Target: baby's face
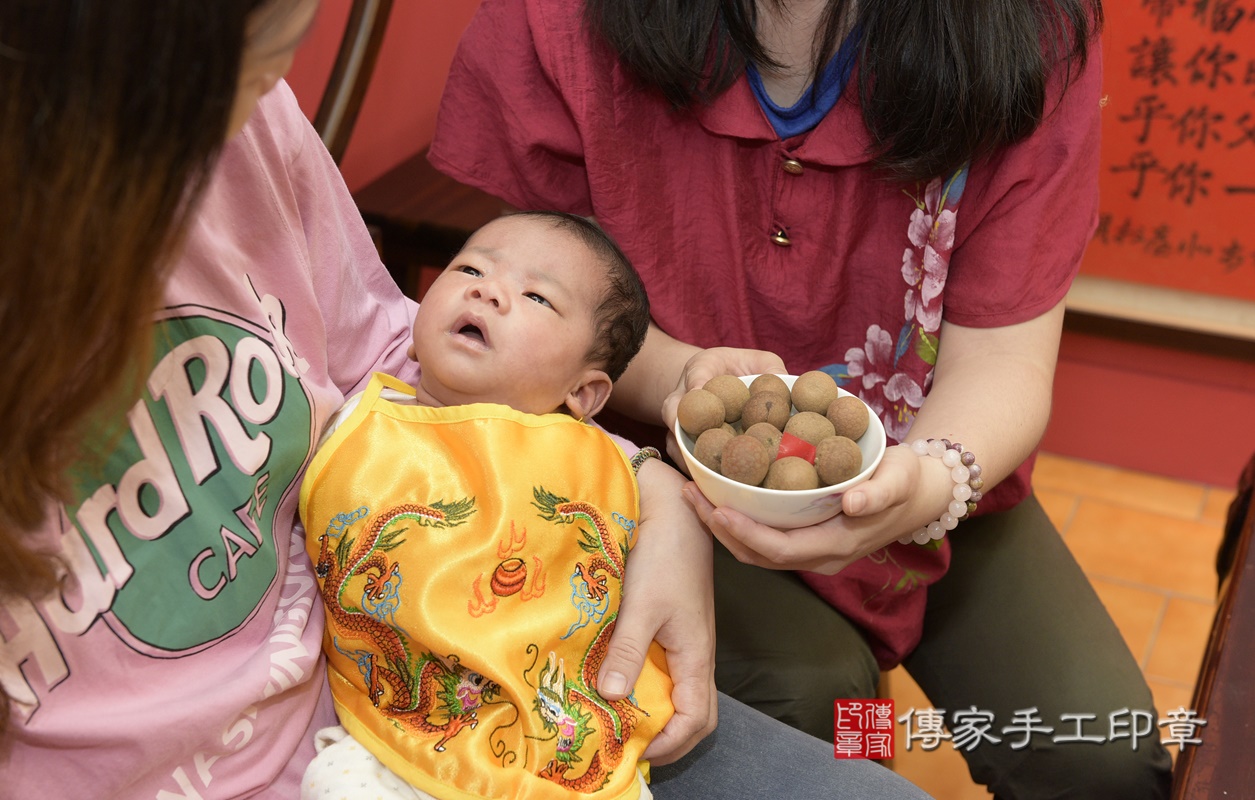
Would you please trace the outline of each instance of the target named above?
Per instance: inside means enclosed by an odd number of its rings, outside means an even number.
[[[489,402],[505,404],[523,412],[541,414],[554,411],[564,404],[566,395],[589,367],[586,360],[594,338],[594,311],[602,296],[606,276],[586,246],[571,232],[555,227],[552,219],[505,216],[478,230],[428,290],[416,315],[412,352],[422,368],[418,394],[443,405]]]

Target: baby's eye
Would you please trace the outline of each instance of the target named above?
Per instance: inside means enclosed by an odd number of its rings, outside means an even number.
[[[468,265],[462,265],[455,268],[458,271],[469,275],[473,277],[482,277],[482,273],[477,269]]]
[[[552,308],[551,303],[544,297],[535,293],[525,293],[525,296],[539,304],[546,307]]]

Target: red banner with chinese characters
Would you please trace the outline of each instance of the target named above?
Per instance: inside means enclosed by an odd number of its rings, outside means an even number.
[[[1082,265],[1083,274],[1255,301],[1255,0],[1118,0],[1104,3],[1106,20],[1103,38],[1105,108],[1103,114],[1099,225]]]

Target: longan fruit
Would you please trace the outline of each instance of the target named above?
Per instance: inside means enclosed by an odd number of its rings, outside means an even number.
[[[827,410],[826,417],[833,424],[836,434],[857,441],[865,432],[869,424],[868,408],[864,402],[854,395],[845,395],[834,400]]]
[[[804,373],[798,377],[792,388],[792,402],[799,412],[814,412],[822,415],[826,412],[831,403],[837,398],[839,393],[835,379],[827,373],[817,370],[812,370]]]
[[[724,423],[725,411],[722,401],[712,393],[700,388],[688,391],[681,399],[677,409],[677,418],[682,429],[692,436],[697,437],[706,430],[720,426]]]
[[[815,467],[822,485],[834,485],[853,478],[862,470],[862,454],[857,444],[848,437],[837,435],[821,441],[816,447]]]
[[[748,387],[751,395],[763,392],[770,392],[782,397],[785,402],[791,405],[791,394],[788,386],[779,375],[771,373],[764,373],[755,378]]]
[[[718,396],[724,404],[725,408],[724,422],[731,423],[741,418],[743,406],[750,396],[750,391],[747,385],[738,378],[730,375],[721,375],[708,380],[702,388]]]
[[[776,461],[771,464],[763,484],[764,488],[782,490],[803,490],[819,488],[819,480],[816,470],[809,462],[799,457],[790,456]]]
[[[813,445],[817,445],[824,439],[835,435],[834,425],[823,415],[810,411],[800,411],[788,420],[785,426],[784,431]]]
[[[721,457],[721,471],[724,476],[732,480],[756,486],[762,482],[771,463],[765,446],[755,437],[743,434],[732,438],[724,446]]]
[[[767,422],[777,429],[782,430],[789,419],[791,411],[791,403],[772,391],[752,393],[742,409],[742,424],[747,427],[762,422]]]
[[[723,447],[735,436],[723,427],[707,429],[696,439],[693,449],[693,455],[703,465],[715,472],[721,472],[721,458]]]
[[[768,422],[759,422],[746,429],[744,433],[758,439],[764,444],[771,460],[775,460],[781,439],[781,431]]]

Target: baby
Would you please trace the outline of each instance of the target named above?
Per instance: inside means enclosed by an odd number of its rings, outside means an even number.
[[[495,220],[477,231],[429,289],[417,313],[410,352],[422,372],[414,388],[381,373],[334,418],[302,484],[301,513],[327,614],[325,645],[333,698],[343,727],[319,733],[321,752],[307,771],[302,797],[565,798],[580,795],[614,798],[648,797],[640,755],[673,713],[664,655],[656,643],[632,696],[619,702],[602,699],[594,686],[621,600],[624,567],[640,512],[635,470],[653,450],[629,459],[607,434],[585,422],[605,405],[613,384],[643,344],[650,313],[641,281],[619,249],[596,225],[580,217],[549,212],[523,212]]]

